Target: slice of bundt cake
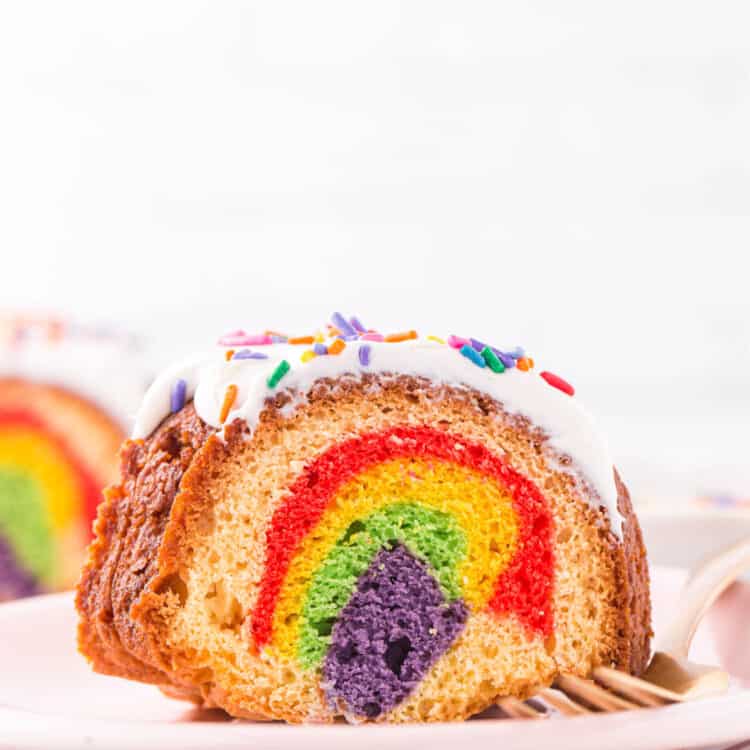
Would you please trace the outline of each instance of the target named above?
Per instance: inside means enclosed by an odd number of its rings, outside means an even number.
[[[566,382],[549,372],[538,373],[524,350],[503,351],[474,339],[422,337],[413,332],[383,335],[336,314],[326,332],[298,338],[236,331],[219,340],[219,350],[168,370],[151,386],[138,416],[134,436],[122,449],[122,482],[107,491],[78,591],[80,649],[100,672],[153,683],[169,694],[225,709],[234,716],[305,721],[432,721],[464,719],[506,695],[526,696],[561,673],[585,675],[602,663],[638,674],[649,656],[650,610],[645,552],[630,500],[601,440]]]
[[[107,371],[118,367],[123,369],[122,356],[113,361],[112,354],[122,352],[122,343],[102,334],[95,336],[57,320],[45,318],[7,318],[0,324],[0,601],[75,586],[103,487],[117,477],[117,450],[125,435],[123,424],[96,396],[107,389],[117,390]]]

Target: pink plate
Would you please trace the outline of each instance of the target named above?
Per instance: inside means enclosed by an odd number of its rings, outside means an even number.
[[[697,661],[722,664],[735,678],[729,696],[653,710],[544,721],[513,721],[487,717],[460,724],[411,726],[287,726],[282,724],[230,721],[219,711],[200,711],[163,697],[156,688],[92,674],[74,647],[75,617],[70,594],[41,597],[0,606],[0,748],[133,748],[149,750],[207,748],[260,748],[321,750],[381,748],[387,745],[389,749],[429,747],[433,750],[456,747],[534,749],[545,747],[581,750],[695,748],[737,743],[750,737],[750,683],[750,584],[735,584],[717,603],[700,628],[691,656]],[[686,574],[679,569],[657,568],[653,571],[655,629],[678,607],[679,590]]]

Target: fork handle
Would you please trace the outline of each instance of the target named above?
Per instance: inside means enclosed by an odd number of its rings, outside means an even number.
[[[750,569],[750,538],[733,546],[702,564],[692,572],[681,593],[679,604],[679,613],[656,641],[655,650],[662,651],[679,658],[687,658],[690,645],[698,625],[705,613],[722,592],[743,573]]]

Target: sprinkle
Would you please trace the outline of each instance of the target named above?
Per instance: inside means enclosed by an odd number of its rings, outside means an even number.
[[[339,330],[339,332],[346,336],[351,335],[356,335],[357,331],[339,312],[334,312],[331,318],[332,322]]]
[[[234,350],[232,349],[228,349],[225,353],[225,360],[228,361],[232,358],[234,354]]]
[[[494,347],[490,347],[494,354],[498,357],[505,367],[506,369],[515,367],[516,363],[512,357],[498,349]]]
[[[267,384],[269,388],[274,388],[290,369],[290,365],[288,361],[284,359],[278,365],[271,375],[267,380]]]
[[[234,383],[227,386],[219,417],[221,423],[225,422],[236,398],[238,389]]]
[[[365,333],[367,329],[365,328],[356,316],[352,316],[349,321],[351,326],[359,333]]]
[[[274,337],[287,338],[286,335],[277,331],[269,330],[265,330],[263,335],[269,336],[273,338]]]
[[[260,352],[255,352],[249,349],[242,349],[236,352],[235,352],[232,358],[234,360],[259,359],[268,359],[268,355]]]
[[[368,366],[370,362],[371,352],[371,346],[366,344],[360,346],[358,353],[359,361],[362,366]]]
[[[473,363],[482,368],[486,367],[486,363],[482,357],[473,347],[466,343],[459,351],[465,357],[473,362]]]
[[[324,337],[323,332],[319,331],[315,334],[314,341],[316,342],[323,343],[324,341]]]
[[[324,344],[316,342],[313,346],[313,350],[316,355],[324,355],[328,354],[328,347]]]
[[[417,332],[413,330],[409,331],[389,334],[384,337],[385,342],[393,343],[400,342],[417,338]]]
[[[288,344],[293,345],[304,345],[313,344],[316,339],[312,336],[301,336],[299,337],[290,337],[287,342]]]
[[[338,355],[344,350],[346,346],[345,342],[340,338],[338,338],[328,346],[328,355]]]
[[[381,333],[369,332],[362,335],[361,339],[365,341],[371,341],[382,342],[384,341],[384,337]]]
[[[341,331],[337,328],[336,327],[329,324],[327,324],[326,329],[327,327],[329,337],[335,337],[339,335],[341,335]]]
[[[575,392],[574,387],[560,377],[548,371],[544,371],[539,374],[545,381],[552,386],[571,396],[573,396]]]
[[[516,364],[519,370],[523,371],[527,371],[531,369],[532,365],[531,361],[527,357],[523,357],[517,360]]]
[[[488,348],[488,345],[474,338],[470,338],[469,342],[473,348],[477,351],[481,353],[485,348]]]
[[[432,341],[445,345],[446,341],[443,339],[439,337],[432,335],[428,335],[427,338]]]
[[[505,371],[505,366],[495,354],[490,347],[486,347],[482,350],[481,355],[488,367],[496,373],[501,373]]]
[[[302,362],[307,362],[316,357],[316,353],[312,349],[304,351],[300,358]]]
[[[448,345],[452,347],[457,349],[461,349],[465,345],[470,344],[469,340],[458,336],[450,335],[447,340]]]
[[[288,339],[287,338],[286,336],[280,335],[272,335],[271,338],[273,343],[286,343]]]
[[[273,339],[269,336],[265,334],[259,335],[249,335],[239,331],[228,334],[219,339],[218,344],[224,346],[246,346],[269,345],[273,344]]]
[[[356,333],[352,335],[348,335],[344,336],[340,335],[336,338],[338,338],[344,341],[355,341],[359,339],[359,337]]]
[[[171,412],[175,413],[181,410],[185,403],[187,383],[184,379],[178,379],[175,383],[171,391],[170,398],[170,404]]]
[[[523,347],[516,346],[512,351],[508,352],[509,356],[510,356],[517,360],[524,357],[525,353]]]

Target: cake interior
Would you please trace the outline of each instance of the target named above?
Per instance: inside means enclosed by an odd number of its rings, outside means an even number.
[[[160,573],[153,585],[158,596],[137,614],[165,636],[155,667],[176,674],[175,682],[238,715],[262,714],[291,721],[329,720],[336,712],[355,720],[424,721],[463,718],[483,710],[502,695],[527,696],[562,672],[585,675],[597,664],[628,666],[632,653],[625,637],[627,609],[623,600],[623,560],[604,510],[584,499],[582,485],[563,469],[571,459],[552,456],[543,432],[476,392],[418,381],[404,376],[379,383],[377,388],[355,380],[317,386],[302,405],[290,411],[282,401],[266,411],[250,440],[239,426],[225,444],[216,439],[186,471],[170,517],[176,530],[166,535]],[[427,460],[403,458],[384,472],[381,466],[353,477],[327,510],[329,522],[313,529],[305,538],[310,551],[289,567],[271,621],[274,638],[258,645],[256,617],[267,578],[267,541],[272,521],[305,468],[336,445],[363,435],[378,434],[400,427],[427,428],[483,446],[540,489],[551,517],[550,612],[551,628],[534,627],[522,604],[533,599],[545,571],[532,569],[516,572],[517,609],[499,615],[481,604],[493,568],[505,565],[520,537],[512,503],[501,492],[452,464],[438,471]],[[158,437],[167,450],[152,459],[166,463],[180,461],[180,425]],[[460,529],[471,528],[472,547]],[[475,577],[463,581],[462,569]]]

